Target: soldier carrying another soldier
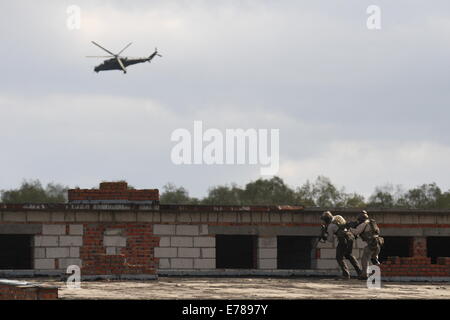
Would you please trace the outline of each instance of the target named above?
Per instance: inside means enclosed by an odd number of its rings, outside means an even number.
[[[378,256],[382,247],[384,243],[384,239],[380,235],[380,231],[374,219],[370,219],[366,211],[362,211],[357,217],[357,221],[354,225],[349,228],[350,231],[355,237],[360,236],[363,241],[367,243],[367,245],[364,249],[361,261],[362,267],[362,272],[358,279],[365,280],[368,278],[367,271],[369,261],[370,259],[373,265],[379,265]],[[347,226],[351,225],[353,223],[349,223]]]
[[[326,224],[322,226],[322,232],[321,239],[325,241],[334,242],[334,236],[336,236],[338,240],[338,244],[336,250],[336,259],[339,265],[342,270],[343,274],[339,279],[343,279],[347,280],[350,279],[350,273],[344,259],[344,257],[350,261],[360,278],[361,274],[361,268],[356,258],[352,255],[353,243],[355,239],[354,235],[346,228],[346,221],[342,216],[338,215],[333,216],[330,211],[326,211],[321,216],[321,220]]]

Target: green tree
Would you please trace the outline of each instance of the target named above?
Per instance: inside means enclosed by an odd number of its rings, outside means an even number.
[[[434,183],[429,184],[424,184],[415,188],[408,190],[398,201],[400,205],[405,207],[418,209],[437,208],[440,200],[442,196],[442,192],[440,188]]]
[[[301,187],[297,187],[295,194],[296,200],[296,202],[305,206],[316,206],[316,204],[314,198],[313,190],[313,186],[309,180],[307,180]]]
[[[244,189],[233,184],[231,187],[225,186],[217,186],[209,190],[208,195],[201,202],[206,204],[247,205],[302,205],[307,206],[338,207],[365,207],[364,196],[354,193],[348,194],[334,186],[328,178],[319,176],[314,183],[308,181],[300,187],[295,190],[287,185],[280,177],[274,177],[270,179],[258,179],[247,184]]]
[[[233,183],[231,187],[227,186],[217,186],[209,189],[208,194],[201,202],[207,204],[226,205],[267,205],[290,204],[298,204],[296,195],[294,190],[287,186],[281,178],[277,177],[274,177],[270,179],[260,179],[250,182],[243,188],[239,187]]]
[[[243,193],[243,204],[267,205],[288,204],[296,204],[296,199],[294,190],[287,186],[281,178],[275,176],[269,180],[261,179],[251,182],[247,184]]]
[[[344,200],[343,199],[342,207],[355,208],[361,208],[366,207],[367,204],[366,204],[364,196],[360,195],[356,193],[352,193],[348,194],[344,194],[343,196]]]
[[[316,180],[312,186],[312,194],[315,204],[320,207],[338,207],[343,205],[344,201],[344,194],[343,190],[338,190],[336,186],[332,184],[331,180],[329,178],[322,176],[318,176]]]
[[[386,185],[384,186],[380,186],[376,187],[374,193],[369,197],[368,206],[368,207],[377,208],[392,208],[396,206],[397,204],[397,200],[393,192],[393,188],[392,185]]]
[[[450,190],[446,192],[441,194],[441,195],[437,201],[437,208],[445,209],[449,209],[450,207]]]
[[[163,185],[164,192],[161,194],[160,199],[160,203],[163,204],[195,204],[199,202],[198,199],[189,197],[189,194],[187,190],[183,187],[176,187],[173,183],[169,183],[164,186]]]
[[[297,202],[302,204],[305,206],[334,207],[365,207],[366,205],[364,196],[356,193],[346,193],[344,188],[339,189],[333,184],[329,178],[322,176],[318,176],[312,184],[309,180],[301,186],[297,188],[296,192]]]
[[[32,180],[28,181],[24,180],[21,185],[20,188],[11,190],[2,191],[1,197],[2,203],[65,203],[67,200],[67,190],[68,188],[60,184],[50,183],[44,188],[39,180]]]
[[[225,186],[219,186],[213,187],[208,190],[208,194],[202,201],[203,204],[216,205],[243,205],[243,194],[244,190],[243,190],[236,185],[234,183],[231,187]]]

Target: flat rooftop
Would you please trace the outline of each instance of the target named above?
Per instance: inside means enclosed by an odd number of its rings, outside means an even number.
[[[60,285],[59,296],[63,300],[86,299],[131,299],[144,300],[165,299],[169,300],[180,299],[305,299],[401,299],[450,299],[450,283],[436,283],[382,282],[382,289],[368,289],[365,281],[354,280],[346,281],[337,281],[331,278],[249,278],[245,277],[233,278],[199,278],[159,277],[157,281],[95,281],[81,282],[81,289],[69,289],[62,281],[37,279],[33,280],[27,279],[27,282],[38,282],[45,285]]]

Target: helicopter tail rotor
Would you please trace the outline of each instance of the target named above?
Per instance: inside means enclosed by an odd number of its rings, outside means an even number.
[[[150,63],[152,59],[156,56],[162,57],[162,55],[158,53],[158,51],[156,47],[154,53],[151,54],[148,58],[148,62]]]

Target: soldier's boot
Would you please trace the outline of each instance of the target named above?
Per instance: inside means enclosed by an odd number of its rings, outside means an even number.
[[[357,277],[359,277],[363,275],[362,269],[360,268],[356,268],[355,266],[356,274],[357,272]]]
[[[349,280],[350,278],[350,274],[347,265],[344,260],[338,260],[338,263],[342,271],[342,275],[337,277],[336,280]]]

